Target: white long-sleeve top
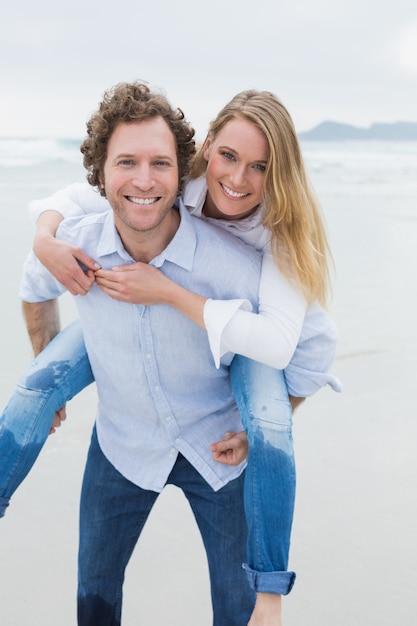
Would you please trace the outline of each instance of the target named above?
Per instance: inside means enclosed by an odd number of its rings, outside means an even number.
[[[184,203],[191,214],[206,219],[227,230],[263,253],[258,312],[253,312],[251,305],[247,300],[207,300],[204,309],[204,320],[213,357],[218,368],[222,356],[229,352],[236,353],[261,362],[277,369],[284,369],[289,393],[299,397],[306,397],[328,383],[336,392],[341,390],[340,382],[329,373],[334,360],[337,340],[336,328],[327,315],[317,304],[307,308],[305,299],[297,286],[283,275],[272,257],[269,231],[262,225],[262,208],[252,215],[242,220],[233,221],[205,218],[202,211],[207,192],[205,176],[187,182],[183,196]],[[29,211],[35,222],[41,213],[47,210],[56,210],[66,217],[109,210],[110,206],[107,200],[88,184],[73,184],[45,199],[34,201],[29,205]]]

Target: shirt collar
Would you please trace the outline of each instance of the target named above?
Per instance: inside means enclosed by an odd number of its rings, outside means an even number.
[[[131,257],[124,248],[114,223],[114,215],[112,209],[106,212],[102,228],[97,247],[97,252],[99,257],[102,257],[116,253],[124,260],[131,261]]]
[[[171,262],[189,271],[192,271],[195,250],[196,246],[196,232],[194,226],[194,218],[190,216],[184,205],[182,199],[178,198],[176,204],[176,208],[180,213],[180,223],[177,231],[174,237],[165,249],[151,261],[151,264],[157,267],[161,267],[165,261]],[[97,248],[98,256],[101,257],[116,253],[126,262],[132,262],[132,258],[124,248],[121,240],[114,223],[114,215],[112,209],[105,214],[103,226]]]
[[[174,237],[165,249],[156,257],[152,260],[151,264],[157,267],[161,267],[165,261],[171,262],[189,271],[192,271],[197,239],[194,224],[195,218],[190,215],[185,207],[181,198],[177,198],[176,205],[180,213],[180,223],[177,231]]]

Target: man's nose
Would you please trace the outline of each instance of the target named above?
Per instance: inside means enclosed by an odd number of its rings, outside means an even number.
[[[153,176],[152,169],[148,164],[143,164],[136,167],[133,178],[133,182],[135,186],[142,190],[146,190],[150,189],[153,185],[154,181]]]

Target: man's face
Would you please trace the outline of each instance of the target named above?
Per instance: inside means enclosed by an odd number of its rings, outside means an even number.
[[[121,122],[115,129],[108,144],[107,156],[104,167],[104,186],[107,197],[114,211],[115,224],[122,238],[124,234],[130,237],[134,234],[151,232],[163,228],[165,218],[170,212],[178,193],[178,165],[174,135],[163,118],[158,117],[144,121],[128,123]]]

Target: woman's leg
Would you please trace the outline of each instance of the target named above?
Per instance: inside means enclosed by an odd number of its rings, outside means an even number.
[[[71,324],[55,337],[33,362],[20,379],[14,393],[0,418],[0,518],[4,515],[11,496],[29,472],[48,436],[55,412],[80,391],[94,381],[85,347],[81,327],[78,320]]]
[[[231,381],[236,400],[241,416],[243,425],[248,437],[249,451],[245,480],[245,509],[248,526],[248,563],[244,565],[250,584],[255,591],[265,594],[288,594],[292,587],[295,579],[295,573],[287,571],[291,531],[294,507],[296,478],[292,434],[292,413],[283,373],[241,356],[236,355],[231,366]]]

